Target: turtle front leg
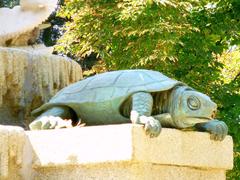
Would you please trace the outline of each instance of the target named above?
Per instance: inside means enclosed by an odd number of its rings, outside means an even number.
[[[143,92],[139,92],[132,95],[132,107],[130,117],[132,123],[137,124],[144,124],[145,128],[145,131],[147,135],[150,135],[150,137],[156,137],[160,134],[161,130],[161,126],[160,122],[153,117],[151,116],[153,104],[153,99],[150,93]]]
[[[53,107],[44,112],[39,116],[29,125],[30,130],[34,130],[51,129],[56,129],[66,127],[72,127],[72,121],[67,121],[63,119],[74,119],[74,115],[72,111],[69,107],[64,107],[58,106],[60,107]]]
[[[226,124],[222,121],[220,121],[215,119],[208,122],[204,123],[199,123],[194,126],[198,131],[205,132],[209,132],[211,134],[210,137],[212,139],[218,141],[222,141],[224,139],[228,132],[228,128]]]

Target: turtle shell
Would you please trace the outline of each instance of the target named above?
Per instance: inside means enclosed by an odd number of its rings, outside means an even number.
[[[90,77],[75,83],[69,86],[64,88],[55,95],[50,101],[39,108],[33,111],[33,115],[38,114],[47,109],[51,107],[59,105],[68,106],[72,108],[77,114],[81,114],[79,109],[85,109],[84,111],[85,115],[88,111],[87,107],[94,108],[94,112],[99,111],[100,113],[104,109],[109,109],[110,112],[115,113],[118,111],[120,105],[131,95],[136,92],[156,92],[165,91],[171,89],[175,86],[182,83],[175,80],[171,79],[159,72],[150,70],[121,70],[117,71],[108,72],[104,73]]]

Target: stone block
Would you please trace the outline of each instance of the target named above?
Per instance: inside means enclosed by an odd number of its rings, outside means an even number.
[[[231,137],[227,136],[223,142],[211,141],[208,133],[184,131],[164,128],[158,138],[151,138],[146,136],[142,126],[138,125],[124,124],[118,125],[98,126],[68,129],[35,131],[27,132],[27,135],[32,146],[35,156],[34,155],[33,165],[36,177],[40,179],[50,178],[51,179],[63,179],[67,178],[74,179],[219,179],[225,179],[225,171],[232,168],[233,164],[233,145]]]
[[[203,180],[208,179],[215,180],[222,180],[226,178],[225,171],[231,169],[233,165],[233,146],[232,139],[229,135],[223,141],[219,142],[211,140],[208,133],[184,131],[164,128],[158,138],[151,138],[145,135],[144,129],[142,125],[123,124],[121,125],[115,125],[97,126],[54,130],[26,131],[18,127],[0,126],[1,149],[0,154],[0,179],[8,180],[12,179],[27,180],[35,179],[38,180],[60,180],[91,179],[106,180],[110,179],[123,180],[155,180],[159,179],[167,180],[178,179],[183,180],[187,179],[193,180],[198,179]]]
[[[25,157],[24,149],[27,138],[23,128],[19,127],[9,126],[4,126],[0,125],[0,174],[0,178],[1,180],[8,179],[16,179],[14,180],[22,179],[22,170],[27,163]]]

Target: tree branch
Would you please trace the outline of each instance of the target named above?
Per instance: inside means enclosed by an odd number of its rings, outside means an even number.
[[[240,75],[240,71],[235,77],[233,80],[233,81],[237,80],[237,79]]]

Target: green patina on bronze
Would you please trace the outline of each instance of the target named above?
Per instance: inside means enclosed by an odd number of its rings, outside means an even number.
[[[187,128],[194,128],[201,131],[207,131],[211,133],[214,140],[221,140],[227,135],[227,127],[225,123],[214,119],[217,109],[217,105],[206,95],[196,91],[183,83],[169,78],[159,72],[148,70],[122,70],[109,72],[90,77],[73,84],[63,89],[54,96],[50,101],[34,111],[33,115],[38,116],[36,120],[30,124],[30,129],[53,129],[64,119],[71,119],[75,122],[80,121],[89,125],[113,124],[128,123],[145,124],[146,133],[153,137],[158,136],[161,130],[161,126],[166,127],[170,127],[182,129]]]

